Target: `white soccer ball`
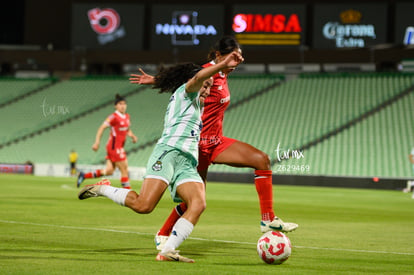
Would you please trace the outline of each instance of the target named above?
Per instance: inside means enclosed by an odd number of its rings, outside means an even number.
[[[265,263],[270,264],[277,264],[275,265],[281,264],[288,259],[291,254],[292,248],[291,243],[289,239],[286,235],[281,232],[269,231],[262,235],[258,241],[257,246],[257,251],[259,256]]]

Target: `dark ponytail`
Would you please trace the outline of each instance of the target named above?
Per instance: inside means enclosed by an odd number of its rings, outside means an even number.
[[[232,36],[224,36],[224,37],[217,41],[208,54],[208,61],[214,60],[216,57],[216,51],[219,51],[221,55],[229,54],[230,53],[239,48],[240,48],[240,45],[236,39]]]

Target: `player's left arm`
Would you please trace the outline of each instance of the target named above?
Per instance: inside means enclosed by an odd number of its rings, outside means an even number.
[[[135,143],[139,140],[138,139],[134,134],[131,129],[128,129],[127,135],[130,137],[131,137],[133,143]]]
[[[410,162],[413,164],[414,164],[414,155],[412,154],[410,154],[409,157]]]

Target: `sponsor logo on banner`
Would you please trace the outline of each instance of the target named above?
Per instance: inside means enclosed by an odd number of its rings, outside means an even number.
[[[64,177],[72,177],[71,173],[71,169],[69,165],[65,164],[40,163],[39,163],[35,163],[34,166],[35,167],[34,171],[34,176],[43,176]],[[130,179],[137,180],[142,180],[146,172],[146,167],[131,167],[131,165],[128,169],[128,174]],[[91,165],[81,164],[77,166],[77,170],[85,173],[97,171],[95,170],[100,169],[104,167],[101,165]],[[105,178],[118,180],[121,176],[119,169],[116,169],[113,175],[109,176],[105,176]],[[29,172],[33,172],[32,170]]]
[[[234,15],[232,28],[236,35],[235,35],[240,44],[249,45],[300,45],[302,29],[300,20],[298,14],[293,13],[288,15],[282,14],[240,14],[242,13]]]
[[[372,39],[376,39],[375,25],[371,24],[361,24],[362,14],[358,11],[350,9],[345,11],[341,12],[339,17],[341,22],[328,22],[323,26],[322,31],[324,37],[330,40],[334,40],[337,48],[356,47],[366,47],[366,38]]]
[[[97,39],[99,44],[102,45],[112,42],[120,38],[124,37],[126,33],[124,27],[120,26],[121,20],[119,15],[117,11],[113,9],[109,8],[102,9],[98,8],[93,8],[88,11],[88,16],[91,28],[98,34]]]
[[[1,163],[0,166],[0,173],[4,173],[23,174],[33,174],[33,165],[31,164],[11,164]]]
[[[405,34],[403,42],[404,45],[410,45],[414,44],[414,27],[412,26],[410,26],[406,28]]]
[[[155,26],[155,31],[156,35],[162,35],[171,36],[171,43],[174,45],[198,45],[200,42],[198,38],[200,36],[216,36],[217,32],[216,28],[212,25],[206,25],[198,23],[198,11],[174,11],[172,14],[172,18],[171,23],[157,23]]]

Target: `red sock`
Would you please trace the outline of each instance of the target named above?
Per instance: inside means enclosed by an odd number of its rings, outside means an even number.
[[[173,227],[177,221],[184,213],[187,209],[187,207],[185,203],[183,202],[176,206],[172,211],[160,230],[159,229],[158,235],[169,236],[171,232]]]
[[[85,178],[96,178],[101,176],[101,170],[97,170],[94,172],[90,172],[85,174],[84,177]]]
[[[131,189],[130,183],[129,182],[129,178],[127,177],[121,177],[121,184],[123,188],[127,189]]]
[[[259,198],[262,220],[266,221],[270,221],[274,219],[275,215],[273,209],[273,201],[272,178],[272,170],[255,170],[255,184],[256,188]]]

